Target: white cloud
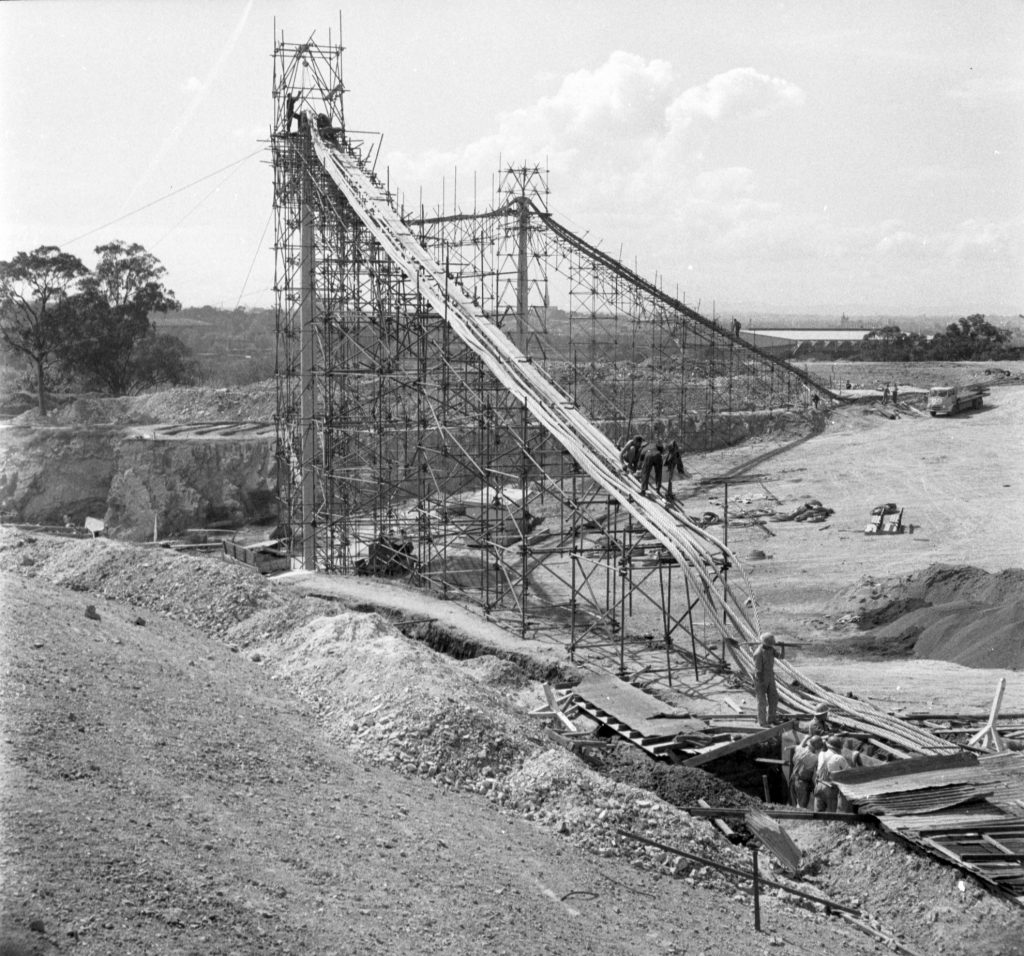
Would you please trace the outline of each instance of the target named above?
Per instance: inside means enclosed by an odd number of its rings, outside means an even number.
[[[203,84],[199,79],[199,78],[193,75],[188,77],[188,79],[181,84],[180,88],[181,92],[188,94],[194,94],[204,89]]]
[[[805,98],[803,90],[784,79],[768,76],[748,67],[734,69],[716,76],[706,83],[686,90],[673,101],[668,110],[669,125],[688,124],[698,118],[720,120],[765,114],[783,105],[802,105]]]
[[[597,68],[575,71],[554,84],[554,92],[529,105],[499,116],[494,131],[456,150],[390,155],[391,181],[412,192],[422,185],[428,209],[439,200],[441,177],[446,176],[450,211],[452,169],[458,168],[460,204],[466,208],[474,170],[488,186],[499,163],[547,163],[551,171],[553,213],[612,253],[640,257],[640,272],[687,278],[691,298],[715,295],[790,306],[797,302],[889,300],[895,306],[946,299],[950,303],[983,298],[982,291],[1011,302],[1020,286],[1013,267],[1024,262],[1024,230],[1019,223],[979,219],[936,227],[892,219],[873,222],[847,221],[803,203],[799,189],[784,186],[757,165],[759,136],[787,134],[772,127],[776,116],[805,104],[805,92],[789,80],[746,67],[727,70],[697,85],[684,86],[670,63],[617,51]],[[953,165],[936,165],[905,168],[905,180],[934,189],[968,175]],[[729,162],[729,151],[746,136],[739,162]]]
[[[696,86],[682,89],[670,63],[619,51],[594,70],[582,69],[564,77],[556,91],[531,105],[499,116],[497,130],[456,151],[430,152],[417,156],[392,152],[388,160],[397,181],[430,189],[457,166],[464,181],[464,170],[476,170],[487,183],[501,156],[503,161],[548,162],[561,204],[581,211],[614,203],[682,202],[695,176],[718,174],[701,168],[701,151],[717,124],[763,115],[781,107],[803,103],[803,92],[791,82],[747,68],[732,69]],[[723,188],[739,186],[735,171],[725,171]],[[749,176],[742,189],[750,190]]]

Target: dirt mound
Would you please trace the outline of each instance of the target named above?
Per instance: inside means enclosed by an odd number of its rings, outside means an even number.
[[[151,420],[164,423],[181,422],[248,421],[271,422],[276,414],[276,394],[273,380],[245,386],[225,388],[187,388],[166,390],[139,396],[134,400],[134,413],[149,416]]]
[[[657,868],[677,876],[692,874],[707,884],[725,883],[717,872],[663,851],[637,844],[616,832],[621,828],[708,858],[740,864],[745,858],[740,851],[723,843],[705,821],[692,818],[654,796],[627,784],[616,782],[589,768],[575,756],[559,749],[541,752],[530,758],[498,785],[496,798],[500,804],[523,814],[529,819],[550,826],[572,838],[574,842],[602,856],[624,856],[643,866]]]
[[[982,668],[1024,668],[1024,569],[1009,569],[994,574],[972,566],[936,564],[918,573],[888,579],[864,578],[859,584],[840,593],[829,608],[840,623],[854,623],[866,633],[847,642],[850,649],[890,656],[914,656]]]
[[[103,538],[70,540],[44,535],[29,535],[12,528],[0,528],[0,562],[5,568],[73,590],[90,592],[102,597],[153,610],[218,636],[260,610],[281,606],[286,603],[254,569],[217,558],[190,555],[161,548],[124,544]]]
[[[520,689],[530,685],[530,680],[521,667],[512,661],[502,659],[494,655],[490,654],[458,662],[458,666],[466,673],[481,683],[496,688]]]
[[[429,776],[450,787],[482,793],[492,802],[569,836],[575,843],[605,856],[618,856],[672,872],[691,872],[673,855],[652,851],[617,834],[617,826],[718,858],[734,852],[717,840],[705,821],[694,820],[642,789],[608,779],[585,765],[578,757],[551,747],[540,735],[541,725],[512,699],[523,678],[516,665],[490,658],[456,662],[401,634],[393,625],[377,614],[348,612],[311,621],[268,642],[259,652],[271,671],[317,707],[319,720],[328,735],[365,760],[412,774]],[[716,875],[702,871],[702,882],[715,882]]]
[[[917,631],[913,646],[914,657],[948,661],[970,667],[1024,669],[1024,596],[992,605],[968,602],[953,602],[912,612],[878,631],[878,640],[885,640],[891,635],[907,634],[909,630]]]
[[[112,397],[99,394],[82,395],[53,408],[45,418],[40,416],[37,409],[30,409],[12,419],[12,424],[54,426],[96,424],[141,425],[141,424],[228,421],[273,421],[276,410],[276,393],[272,380],[244,386],[225,388],[193,387],[174,388],[133,396]]]
[[[674,806],[695,806],[700,798],[717,807],[743,807],[757,805],[757,801],[723,780],[699,768],[670,764],[656,763],[630,744],[616,743],[601,754],[600,771],[618,781],[650,791]]]
[[[509,770],[538,749],[538,726],[525,715],[514,713],[501,692],[480,682],[460,664],[406,637],[378,614],[345,613],[317,619],[268,641],[260,650],[276,674],[317,705],[324,726],[351,749],[375,762],[434,777],[451,786],[482,791],[489,790],[496,775]]]

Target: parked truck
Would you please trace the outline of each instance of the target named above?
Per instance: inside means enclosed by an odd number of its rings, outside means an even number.
[[[930,388],[927,404],[929,414],[933,417],[940,414],[951,415],[969,409],[981,407],[983,403],[983,397],[988,394],[988,388],[980,385],[960,385],[958,386],[938,386]]]

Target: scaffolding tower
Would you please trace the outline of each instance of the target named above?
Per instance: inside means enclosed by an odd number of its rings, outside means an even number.
[[[570,656],[615,655],[623,672],[632,642],[664,647],[664,672],[671,683],[673,669],[725,665],[696,588],[721,588],[723,601],[743,601],[728,585],[727,551],[696,569],[681,566],[575,460],[501,383],[424,295],[418,281],[394,263],[324,169],[313,148],[313,135],[346,151],[393,205],[395,197],[373,172],[380,138],[345,127],[341,45],[289,44],[275,43],[273,152],[277,311],[277,455],[282,518],[297,562],[309,570],[388,576],[477,603],[487,615],[524,634],[561,633]],[[548,176],[543,168],[523,164],[502,169],[495,201],[487,210],[400,213],[447,278],[563,390],[565,401],[582,410],[614,441],[636,431],[654,438],[678,436],[686,449],[712,449],[742,438],[744,419],[775,414],[825,388],[805,374],[746,343],[561,226],[547,210]]]

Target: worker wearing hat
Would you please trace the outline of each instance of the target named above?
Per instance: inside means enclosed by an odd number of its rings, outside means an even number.
[[[791,804],[801,808],[808,808],[814,784],[816,771],[820,752],[826,748],[821,736],[812,735],[796,747],[793,754],[790,778],[790,790]]]
[[[830,735],[831,729],[827,717],[829,710],[828,705],[824,703],[820,703],[814,709],[812,718],[808,726],[808,735],[817,735],[824,738]]]
[[[777,721],[778,695],[774,671],[776,641],[773,633],[767,632],[761,635],[760,645],[753,655],[754,671],[754,687],[757,704],[758,723],[762,726],[769,726]]]
[[[814,811],[836,812],[839,799],[839,791],[833,779],[834,774],[850,768],[850,764],[842,754],[842,741],[840,737],[833,735],[825,739],[826,749],[819,754],[814,793]]]

